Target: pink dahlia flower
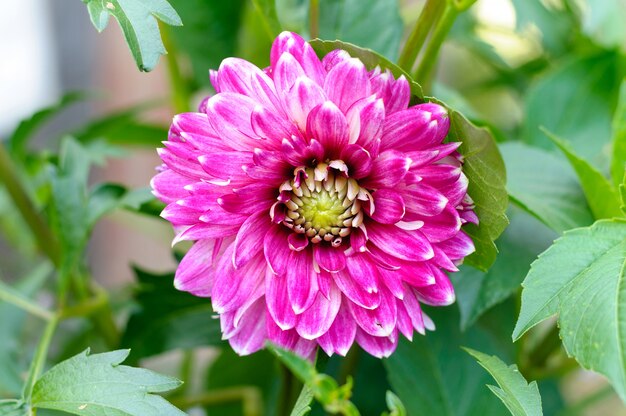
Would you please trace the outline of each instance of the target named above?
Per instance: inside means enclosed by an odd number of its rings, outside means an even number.
[[[456,299],[448,275],[474,249],[472,241],[460,228],[465,221],[476,222],[456,143],[443,143],[450,125],[445,108],[430,102],[409,107],[411,93],[408,81],[377,69],[369,72],[361,61],[338,49],[320,60],[310,45],[296,34],[284,32],[273,42],[270,67],[262,70],[247,61],[235,58],[224,59],[218,71],[211,71],[211,81],[217,93],[204,101],[197,113],[179,114],[174,118],[165,147],[158,150],[163,164],[152,183],[155,195],[168,205],[161,215],[172,223],[177,233],[174,243],[187,239],[195,242],[178,267],[174,283],[177,288],[199,296],[211,296],[214,310],[219,314],[223,336],[242,356],[261,349],[266,339],[309,358],[319,345],[326,353],[345,355],[355,341],[373,356],[382,357],[393,353],[400,333],[411,340],[413,333],[435,328],[432,322],[422,311],[419,304],[448,305]]]

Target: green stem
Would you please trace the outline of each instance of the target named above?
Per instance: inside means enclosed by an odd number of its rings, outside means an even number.
[[[35,238],[41,251],[48,256],[55,266],[60,265],[60,249],[57,240],[44,220],[40,216],[30,198],[21,183],[18,176],[16,168],[11,159],[3,144],[0,141],[0,182],[4,184],[16,207],[29,227]]]
[[[45,328],[44,332],[35,352],[35,353],[24,388],[23,397],[26,402],[30,404],[34,386],[42,371],[45,363],[49,347],[53,336],[59,322],[59,318],[57,315],[53,315]]]
[[[174,398],[169,399],[173,405],[181,409],[186,409],[197,406],[208,406],[240,401],[242,402],[244,416],[260,416],[262,407],[262,398],[258,388],[249,386],[242,386],[240,387],[227,388],[208,392],[198,395],[186,397]]]
[[[46,309],[41,307],[3,283],[0,281],[0,301],[5,301],[26,311],[45,320],[49,321],[55,317],[53,313]]]
[[[311,39],[319,38],[319,0],[310,0],[309,21],[310,19],[310,35]]]
[[[457,9],[452,5],[448,4],[445,9],[441,18],[437,25],[415,72],[413,78],[418,82],[425,84],[427,83],[435,64],[441,47],[456,18],[459,13]]]
[[[445,6],[445,1],[439,0],[427,0],[414,27],[405,44],[400,54],[398,61],[398,65],[410,73],[415,63],[415,61],[427,37],[431,30],[436,24],[441,16]]]
[[[173,107],[176,113],[182,113],[189,112],[190,110],[191,95],[187,83],[183,77],[178,62],[178,51],[175,44],[171,39],[170,30],[165,25],[161,25],[161,30],[163,42],[168,52],[166,58],[170,84],[170,91]]]

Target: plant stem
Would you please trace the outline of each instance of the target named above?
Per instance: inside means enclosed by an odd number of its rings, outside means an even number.
[[[54,316],[54,314],[48,310],[34,303],[29,299],[14,290],[10,287],[1,282],[0,283],[0,301],[4,301],[12,304],[13,305],[47,321],[51,320]]]
[[[41,251],[47,255],[54,265],[58,267],[60,263],[60,249],[57,240],[44,220],[42,219],[20,181],[15,167],[4,145],[0,141],[0,182],[4,184],[16,207],[32,232],[36,240]]]
[[[398,61],[398,65],[405,70],[410,73],[415,63],[415,61],[427,37],[431,30],[436,24],[442,13],[445,6],[445,1],[439,0],[427,0],[414,26],[412,31],[407,40],[400,54]]]
[[[53,315],[46,326],[43,334],[37,347],[29,372],[27,380],[24,386],[23,398],[28,403],[30,403],[34,386],[42,371],[45,363],[49,347],[53,336],[59,322],[59,318],[57,315]]]
[[[260,416],[262,407],[262,398],[258,388],[249,386],[243,386],[239,387],[227,388],[208,392],[198,395],[186,397],[174,398],[169,399],[172,404],[177,407],[182,409],[186,409],[197,406],[208,406],[238,401],[242,401],[243,411],[243,416]]]
[[[163,42],[168,52],[166,58],[170,84],[170,92],[173,108],[176,113],[184,113],[190,111],[190,107],[191,97],[187,83],[183,77],[177,59],[178,55],[178,51],[175,44],[171,39],[170,30],[165,25],[161,25],[161,30]]]
[[[309,18],[310,22],[310,39],[314,39],[319,37],[319,0],[310,0]]]

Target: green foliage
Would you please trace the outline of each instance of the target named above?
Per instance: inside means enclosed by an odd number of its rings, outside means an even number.
[[[618,106],[614,114],[612,127],[613,133],[611,167],[611,175],[616,186],[618,187],[626,169],[626,79],[621,83]]]
[[[481,316],[492,307],[508,298],[517,291],[536,256],[550,245],[557,235],[533,218],[517,209],[512,208],[507,212],[511,223],[497,241],[500,252],[494,264],[486,273],[470,267],[460,266],[461,271],[450,276],[454,285],[461,316],[461,329],[466,330]]]
[[[123,346],[131,349],[131,360],[135,362],[142,357],[149,357],[178,348],[191,348],[206,345],[221,345],[221,336],[219,322],[212,317],[214,315],[210,301],[176,290],[173,286],[174,274],[153,274],[138,268],[133,268],[139,285],[135,291],[135,298],[137,305],[128,322],[121,341]]]
[[[167,53],[161,39],[157,19],[169,25],[180,26],[182,21],[172,6],[165,0],[82,0],[86,4],[93,24],[100,33],[107,27],[109,15],[113,16],[118,22],[124,34],[125,38],[138,67],[142,71],[151,71],[156,65],[160,56]]]
[[[475,211],[480,220],[480,225],[468,224],[464,227],[465,232],[471,237],[476,247],[476,252],[466,258],[465,263],[484,271],[488,270],[496,260],[497,250],[494,242],[501,234],[509,223],[505,213],[508,203],[508,196],[505,188],[506,174],[504,163],[491,133],[486,128],[478,128],[459,113],[450,109],[450,125],[449,141],[460,141],[461,145],[458,150],[464,157],[464,172],[469,181],[468,193],[475,203]]]
[[[261,20],[268,36],[272,40],[282,31],[282,27],[278,19],[275,0],[252,0],[253,5],[259,14],[262,18]]]
[[[590,208],[596,219],[612,218],[621,216],[619,197],[616,189],[614,189],[610,181],[605,178],[599,171],[586,161],[574,153],[570,146],[564,141],[555,135],[545,130],[544,131],[548,136],[559,148],[565,155],[574,169],[578,177]]]
[[[513,4],[516,12],[516,24],[518,32],[527,30],[534,24],[539,30],[541,34],[541,42],[545,50],[549,53],[558,55],[562,53],[566,48],[573,35],[572,26],[574,23],[574,17],[569,13],[565,13],[561,10],[550,6],[539,0],[513,0]]]
[[[508,366],[497,357],[487,355],[478,351],[467,348],[466,351],[477,360],[479,364],[489,372],[498,384],[499,387],[488,385],[489,389],[502,401],[513,416],[542,416],[543,414],[541,403],[541,398],[537,384],[534,380],[529,384],[521,374],[515,365]]]
[[[523,284],[522,305],[518,321],[512,336],[516,340],[535,325],[558,312],[561,338],[568,353],[574,357],[583,367],[597,371],[607,376],[622,399],[626,398],[626,368],[623,364],[626,360],[626,340],[623,329],[626,319],[623,297],[625,292],[624,279],[624,270],[626,266],[626,220],[600,220],[590,227],[568,231],[534,262]]]
[[[512,201],[539,219],[555,231],[560,232],[577,227],[590,225],[595,220],[586,200],[575,173],[567,163],[553,154],[542,149],[530,146],[517,142],[510,142],[499,145],[503,156],[507,170],[507,189]]]
[[[106,353],[89,355],[88,350],[56,365],[42,376],[35,385],[32,400],[32,407],[61,410],[75,415],[102,416],[143,416],[147,415],[162,416],[186,415],[159,396],[152,393],[168,392],[183,384],[176,379],[158,374],[148,370],[120,365],[129,354],[129,350],[118,350]]]
[[[322,0],[319,3],[320,22],[319,37],[323,39],[340,39],[345,42],[373,50],[392,61],[397,59],[400,47],[400,42],[402,38],[402,21],[399,11],[398,0]]]
[[[295,404],[290,416],[304,416],[309,414],[311,410],[311,406],[310,406],[314,399],[314,395],[313,391],[309,386],[305,385],[301,391]]]

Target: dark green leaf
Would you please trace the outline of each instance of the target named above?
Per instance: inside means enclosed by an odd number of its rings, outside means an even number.
[[[481,327],[473,327],[471,331],[460,333],[458,315],[454,308],[439,308],[428,313],[437,324],[437,330],[422,336],[416,333],[412,343],[402,338],[395,353],[384,361],[393,390],[402,401],[409,415],[468,416],[502,415],[506,412],[503,404],[483,386],[490,381],[489,375],[480,369],[471,358],[461,349],[461,345],[470,345],[474,348],[495,352],[510,359],[509,355],[499,345],[501,335],[499,331],[495,335]],[[498,311],[496,317],[500,318],[504,315]],[[495,320],[490,316],[489,323],[494,324]],[[510,343],[505,347],[510,350]]]
[[[508,220],[505,214],[508,203],[508,196],[505,188],[506,174],[504,163],[491,133],[485,128],[478,128],[459,113],[453,110],[449,110],[451,124],[449,136],[450,141],[458,141],[462,143],[458,150],[464,157],[464,163],[463,170],[469,181],[468,193],[475,203],[475,211],[480,221],[480,225],[468,224],[463,228],[471,237],[476,247],[476,252],[466,258],[465,263],[484,271],[488,270],[496,259],[497,249],[494,243],[507,226]]]
[[[541,125],[559,136],[566,138],[577,154],[601,166],[605,166],[601,150],[609,141],[611,133],[611,117],[621,78],[618,68],[619,55],[615,51],[598,53],[588,56],[578,57],[548,73],[532,86],[526,95],[525,106],[526,119],[524,125],[523,137],[528,143],[547,148],[555,148],[539,129]]]
[[[618,106],[614,115],[612,127],[613,132],[612,149],[611,170],[611,174],[613,181],[616,186],[620,185],[626,166],[626,80],[624,80],[621,85]]]
[[[166,53],[159,31],[157,19],[169,25],[179,26],[183,24],[176,12],[166,0],[83,0],[87,6],[92,22],[98,31],[104,30],[108,22],[107,14],[113,15],[118,22],[124,34],[125,39],[140,70],[149,71],[155,67],[160,56]]]
[[[6,144],[13,155],[23,156],[29,140],[43,124],[69,106],[88,97],[88,94],[80,92],[70,92],[63,96],[60,101],[49,107],[40,110],[33,114],[29,119],[23,120],[9,138]]]
[[[138,306],[129,319],[126,329],[123,335],[121,345],[131,348],[131,361],[135,362],[140,358],[156,355],[177,348],[190,348],[209,345],[217,345],[221,343],[221,335],[219,321],[213,318],[213,310],[209,300],[176,290],[173,285],[174,274],[157,275],[135,268],[135,272],[139,285],[136,290],[135,296]]]
[[[120,365],[129,354],[129,350],[118,350],[111,352],[91,355],[86,351],[55,366],[43,375],[35,384],[32,399],[32,407],[60,410],[76,415],[95,416],[172,416],[185,414],[161,397],[152,393],[166,392],[183,384],[176,379],[158,374],[148,370]]]
[[[466,351],[477,360],[479,364],[489,372],[498,384],[499,387],[488,385],[489,389],[502,401],[513,416],[543,416],[541,400],[537,384],[534,380],[529,384],[520,373],[516,365],[508,366],[496,356],[492,356],[467,348]]]
[[[508,298],[518,290],[530,267],[530,263],[544,250],[550,245],[557,235],[535,219],[517,209],[511,208],[508,212],[511,223],[496,243],[501,251],[496,261],[491,269],[487,272],[482,272],[473,268],[465,266],[460,266],[460,272],[450,275],[454,285],[461,316],[461,326],[464,331],[490,308]]]
[[[588,203],[593,214],[596,219],[602,219],[622,216],[620,208],[620,199],[617,190],[612,185],[599,171],[586,161],[577,155],[568,144],[568,143],[548,131],[544,130],[546,134],[559,148],[565,155],[578,176]]]
[[[311,410],[311,404],[314,398],[313,392],[311,388],[305,385],[302,389],[300,394],[292,411],[290,415],[293,416],[305,416],[309,414]]]
[[[382,69],[389,69],[396,79],[403,75],[409,81],[411,88],[412,95],[418,98],[418,100],[423,101],[423,94],[421,86],[412,79],[409,74],[388,59],[373,50],[359,47],[353,44],[341,41],[331,41],[316,39],[309,42],[319,56],[322,57],[333,50],[338,49],[342,49],[347,51],[352,56],[360,59],[368,69],[372,69],[378,66]]]
[[[577,227],[590,225],[594,219],[574,171],[564,160],[542,149],[533,147],[517,142],[501,143],[500,148],[507,170],[507,189],[513,201],[557,232],[561,232]]]
[[[398,0],[320,0],[319,5],[320,20],[319,37],[325,39],[338,39],[373,50],[393,61],[397,60],[403,31],[403,23],[399,11]]]
[[[622,363],[626,362],[626,336],[623,330],[626,320],[624,275],[626,264],[626,220],[600,220],[590,227],[568,231],[547,250],[532,264],[531,269],[523,284],[522,306],[512,338],[517,339],[535,325],[553,315],[559,313],[560,334],[566,349],[583,367],[599,372],[607,376],[622,399],[626,399],[626,367]]]

